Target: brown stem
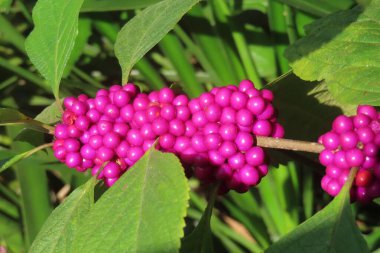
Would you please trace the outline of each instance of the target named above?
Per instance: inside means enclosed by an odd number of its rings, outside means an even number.
[[[315,153],[319,153],[324,149],[323,145],[320,144],[315,142],[309,142],[296,140],[277,138],[258,136],[256,136],[257,146],[269,148],[280,149],[309,152]]]

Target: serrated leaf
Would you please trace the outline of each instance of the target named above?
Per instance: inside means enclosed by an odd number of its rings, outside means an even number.
[[[58,122],[59,121],[60,121],[62,114],[62,99],[61,101],[60,99],[61,103],[59,103],[56,101],[52,104],[42,110],[42,112],[35,117],[35,120],[37,120],[46,124],[53,124]]]
[[[111,0],[113,1],[105,0],[85,0],[81,9],[82,12],[99,12],[110,11],[125,10],[143,8],[161,1],[163,0],[127,0],[129,1],[123,0]]]
[[[189,197],[187,180],[180,162],[173,154],[161,152],[151,148],[130,170],[126,173],[99,199],[86,217],[83,222],[87,226],[83,226],[77,234],[74,246],[77,252],[85,253],[100,252],[109,252],[111,248],[113,253],[126,252],[177,252],[180,246],[180,238],[183,234],[184,221]]]
[[[115,45],[115,54],[119,61],[123,74],[123,83],[127,82],[129,73],[136,62],[139,60],[154,46],[171,30],[173,29],[176,23],[180,20],[182,16],[186,14],[199,0],[165,0],[154,5],[148,7],[139,13],[124,26],[119,33]]]
[[[358,6],[350,10],[332,14],[319,20],[306,27],[306,37],[302,38],[287,49],[286,55],[290,62],[295,74],[305,80],[313,81],[316,80],[325,80],[328,88],[337,100],[350,104],[363,104],[380,105],[380,86],[378,82],[380,78],[380,51],[378,45],[380,42],[380,24],[379,20],[380,12],[380,0],[374,0],[363,11],[363,7]]]
[[[187,236],[182,240],[181,244],[180,253],[190,253],[192,252],[197,253],[213,253],[214,249],[212,239],[212,234],[210,226],[210,222],[213,208],[215,200],[216,189],[214,189],[213,195],[212,195],[204,212],[196,228]]]
[[[350,198],[350,190],[355,173],[351,173],[350,178],[337,197],[323,209],[312,217],[300,225],[293,231],[289,234],[285,236],[264,252],[269,253],[290,253],[297,252],[320,253],[334,253],[338,252],[351,253],[365,253],[369,251],[365,241],[357,227],[352,213],[349,200]]]
[[[33,119],[29,117],[14,109],[4,108],[0,108],[0,125],[23,125],[28,128],[37,131],[45,133],[49,133],[49,131],[48,126],[45,125],[41,122]]]
[[[75,249],[71,247],[73,241],[79,228],[83,226],[83,220],[90,210],[94,203],[94,189],[96,182],[95,176],[71,193],[65,200],[64,202],[55,209],[46,221],[38,234],[31,247],[29,253],[48,253],[71,252],[75,252]]]
[[[66,65],[69,59],[75,43],[75,39],[78,33],[78,19],[79,13],[83,0],[39,0],[33,10],[33,19],[35,27],[26,40],[25,45],[26,50],[29,57],[32,62],[42,75],[47,80],[53,91],[54,96],[58,99],[59,95],[59,86]]]

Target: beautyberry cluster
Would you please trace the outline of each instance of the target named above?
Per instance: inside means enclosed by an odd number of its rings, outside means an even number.
[[[265,162],[264,151],[259,147],[255,147],[255,135],[264,136],[283,137],[284,131],[281,125],[276,122],[275,110],[272,105],[273,95],[269,90],[257,90],[251,81],[245,80],[238,87],[231,85],[226,87],[214,88],[209,92],[203,93],[200,97],[190,100],[183,94],[176,96],[171,89],[166,88],[146,94],[140,92],[136,85],[130,84],[123,86],[114,85],[108,90],[102,89],[98,91],[95,98],[89,98],[85,95],[81,95],[77,98],[69,97],[64,100],[65,110],[62,117],[62,122],[55,127],[54,155],[68,166],[82,172],[91,169],[93,175],[98,174],[99,170],[104,166],[97,178],[104,180],[106,185],[110,186],[130,167],[157,141],[156,149],[176,154],[181,160],[188,176],[193,174],[204,182],[223,181],[225,190],[232,189],[242,192],[257,184],[262,176],[266,175],[268,168]]]
[[[320,137],[319,142],[326,148],[320,153],[319,160],[326,168],[326,175],[322,178],[321,185],[324,190],[332,196],[336,196],[340,191],[347,179],[351,169],[355,167],[359,169],[358,170],[354,183],[351,190],[351,199],[361,202],[368,202],[373,199],[380,196],[380,114],[374,107],[366,105],[362,105],[357,108],[357,115],[351,117],[340,115],[333,121],[332,130],[326,133]]]

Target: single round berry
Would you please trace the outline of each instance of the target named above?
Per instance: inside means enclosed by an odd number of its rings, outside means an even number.
[[[66,156],[65,161],[66,165],[70,168],[74,168],[80,166],[81,164],[82,159],[79,153],[74,152],[72,153],[68,153]]]
[[[353,124],[352,120],[348,117],[343,115],[339,115],[333,122],[333,129],[336,133],[340,134],[345,132],[353,130]]]
[[[356,176],[355,179],[355,184],[360,187],[366,187],[370,185],[373,179],[372,173],[366,170],[361,170],[359,171],[358,171]]]
[[[228,163],[232,169],[238,170],[242,168],[245,164],[246,163],[244,154],[243,154],[239,152],[233,155],[228,158]]]
[[[250,149],[253,146],[254,142],[253,137],[250,133],[244,132],[239,132],[236,137],[235,142],[237,146],[240,151],[246,151]]]
[[[253,125],[253,129],[252,130],[255,135],[262,136],[270,136],[270,135],[272,131],[272,126],[270,122],[266,120],[259,120]]]
[[[253,186],[257,184],[260,180],[260,176],[257,170],[253,167],[249,165],[245,165],[238,171],[241,182],[248,186]]]
[[[120,167],[117,163],[113,162],[110,162],[106,164],[103,170],[103,175],[107,178],[115,178],[119,177],[121,171]]]
[[[340,138],[338,134],[331,132],[327,132],[329,133],[324,134],[322,138],[322,143],[327,149],[334,150],[338,148],[340,144]],[[352,146],[351,148],[353,148]]]
[[[252,148],[248,150],[245,154],[245,158],[248,164],[254,166],[258,166],[263,164],[265,159],[265,154],[262,148],[260,147],[252,147]]]
[[[230,141],[235,140],[236,136],[237,136],[238,130],[235,124],[229,123],[230,124],[225,124],[221,125],[219,129],[219,133],[223,140],[227,140]]]
[[[118,134],[114,132],[108,132],[110,133],[106,133],[103,137],[103,145],[108,148],[114,149],[115,148],[119,145],[120,141],[120,138]]]

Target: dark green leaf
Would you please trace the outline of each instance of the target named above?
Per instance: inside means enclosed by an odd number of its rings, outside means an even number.
[[[81,9],[82,12],[99,12],[110,11],[125,10],[143,8],[161,1],[163,0],[111,0],[113,1],[105,0],[85,0]]]
[[[155,149],[151,149],[100,198],[83,221],[84,226],[78,231],[74,245],[77,252],[85,253],[96,252],[109,252],[110,250],[114,253],[123,252],[177,252],[180,246],[180,239],[183,235],[184,219],[189,197],[187,180],[180,162],[173,154],[160,152]]]
[[[49,133],[49,126],[44,125],[44,124],[25,115],[14,109],[4,108],[0,108],[0,125],[23,125],[28,128],[37,131],[45,133]]]
[[[26,51],[25,50],[24,45],[25,38],[22,35],[16,28],[5,16],[1,15],[0,16],[0,25],[1,29],[0,38],[1,41],[5,41],[11,44],[16,47],[16,48],[22,52]],[[1,11],[1,1],[3,0],[0,0],[0,13]]]
[[[94,176],[85,184],[78,188],[68,196],[62,204],[55,209],[46,221],[41,230],[37,236],[30,249],[29,253],[37,253],[39,252],[44,253],[73,252],[72,243],[79,228],[83,226],[82,222],[85,216],[87,215],[94,203],[94,188],[96,183],[96,179]]]
[[[53,124],[58,122],[59,121],[60,121],[62,114],[62,104],[58,104],[57,100],[56,102],[55,102],[49,106],[43,109],[42,112],[35,117],[35,120],[37,120],[46,124]]]
[[[181,245],[180,252],[185,253],[192,253],[190,252],[199,253],[210,253],[214,252],[214,249],[212,239],[212,234],[210,226],[210,222],[213,208],[215,200],[216,190],[214,189],[212,193],[206,209],[203,214],[196,228],[192,232],[192,233],[187,236],[182,240]]]
[[[326,86],[324,83],[310,82],[303,81],[293,74],[290,74],[269,86],[269,88],[273,90],[276,96],[274,102],[276,108],[280,108],[279,115],[279,120],[286,130],[286,136],[287,138],[311,141],[315,142],[320,135],[331,128],[331,121],[340,114],[344,113],[349,115],[353,113],[356,107],[352,106],[343,106],[336,101],[328,91]]]
[[[186,12],[190,10],[192,6],[196,4],[200,0],[184,0],[180,1],[174,0],[165,0],[143,10],[139,13],[122,28],[118,35],[115,47],[115,54],[118,59],[122,69],[123,75],[123,83],[126,83],[130,72],[135,63],[139,60],[154,46],[170,31]]]
[[[78,16],[83,0],[57,0],[53,1],[47,0],[39,0],[33,10],[34,29],[28,37],[25,43],[25,47],[29,57],[32,62],[39,71],[47,80],[53,91],[55,97],[58,99],[59,95],[59,86],[66,65],[70,58],[71,53],[74,47],[76,37],[78,33]]]
[[[315,22],[306,27],[306,37],[298,41],[288,49],[286,55],[290,62],[296,74],[303,79],[311,81],[318,80],[325,80],[329,90],[334,96],[339,101],[350,104],[363,104],[380,105],[380,87],[377,82],[380,78],[380,73],[379,69],[380,65],[380,52],[378,45],[380,42],[380,25],[379,21],[380,11],[380,1],[372,1],[370,5],[364,9],[358,6],[350,10],[333,14]]]
[[[345,10],[352,6],[355,2],[351,0],[341,0],[337,1],[323,0],[279,0],[282,2],[295,8],[317,16],[324,16],[340,10]]]
[[[351,172],[349,183],[346,183],[341,192],[334,200],[321,211],[316,214],[305,222],[300,225],[293,231],[271,246],[265,253],[275,253],[279,252],[284,253],[302,252],[315,253],[321,253],[319,252],[330,253],[342,252],[349,253],[365,253],[369,251],[364,239],[356,226],[351,209],[349,200],[350,196],[349,191],[355,175]]]

